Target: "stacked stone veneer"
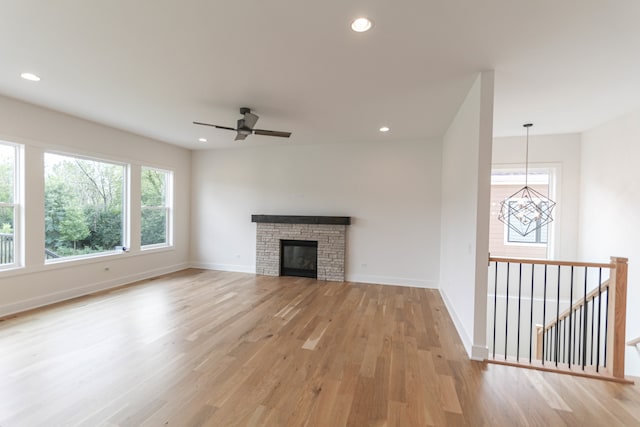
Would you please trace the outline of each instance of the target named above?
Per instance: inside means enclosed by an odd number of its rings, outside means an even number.
[[[345,269],[346,225],[306,224],[257,223],[256,258],[256,274],[275,276],[280,276],[280,240],[306,240],[318,242],[317,255],[317,280],[344,281]]]

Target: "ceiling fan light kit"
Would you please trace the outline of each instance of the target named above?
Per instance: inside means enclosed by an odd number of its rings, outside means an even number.
[[[239,112],[244,116],[237,121],[236,128],[194,121],[193,124],[214,127],[219,129],[235,131],[236,135],[235,139],[236,141],[245,139],[252,134],[277,137],[289,138],[291,136],[291,132],[256,129],[254,127],[260,117],[255,114],[251,113],[250,108],[242,107]]]

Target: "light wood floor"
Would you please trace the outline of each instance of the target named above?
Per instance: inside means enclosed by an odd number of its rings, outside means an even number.
[[[317,281],[309,279],[258,277],[247,274],[188,270],[132,286],[13,317],[0,322],[0,426],[260,426],[565,426],[640,426],[640,387],[469,361],[437,291],[412,288]]]

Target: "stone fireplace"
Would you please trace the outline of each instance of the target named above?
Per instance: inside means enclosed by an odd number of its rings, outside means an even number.
[[[260,215],[252,215],[252,222],[257,222],[256,243],[256,274],[275,276],[282,275],[281,261],[282,245],[281,241],[296,241],[317,242],[317,263],[316,267],[318,280],[339,281],[344,281],[345,273],[346,228],[350,223],[350,217],[306,216]]]

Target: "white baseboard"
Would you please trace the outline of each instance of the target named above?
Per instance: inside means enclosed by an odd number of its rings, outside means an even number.
[[[438,289],[438,282],[429,280],[393,277],[369,275],[361,275],[357,274],[353,275],[347,274],[346,281],[353,282],[400,286],[435,289]]]
[[[255,266],[240,265],[230,264],[208,263],[204,262],[192,262],[188,265],[192,268],[197,268],[211,270],[215,270],[233,272],[250,273],[255,274]]]
[[[460,338],[470,358],[476,360],[478,360],[474,358],[474,351],[472,342],[469,336],[455,310],[451,302],[446,293],[443,289],[440,289],[440,293],[443,299],[443,300]]]
[[[182,270],[189,267],[187,263],[183,263],[155,269],[103,281],[93,283],[83,286],[47,294],[21,301],[4,305],[0,305],[0,317],[2,317],[52,304],[102,291],[136,282],[142,280],[173,272]]]
[[[438,282],[427,280],[384,276],[366,275],[347,275],[346,281],[363,283],[413,287],[433,289],[438,289]],[[191,262],[189,267],[213,270],[236,272],[249,273],[256,274],[255,266],[228,264],[224,264],[200,262]]]

